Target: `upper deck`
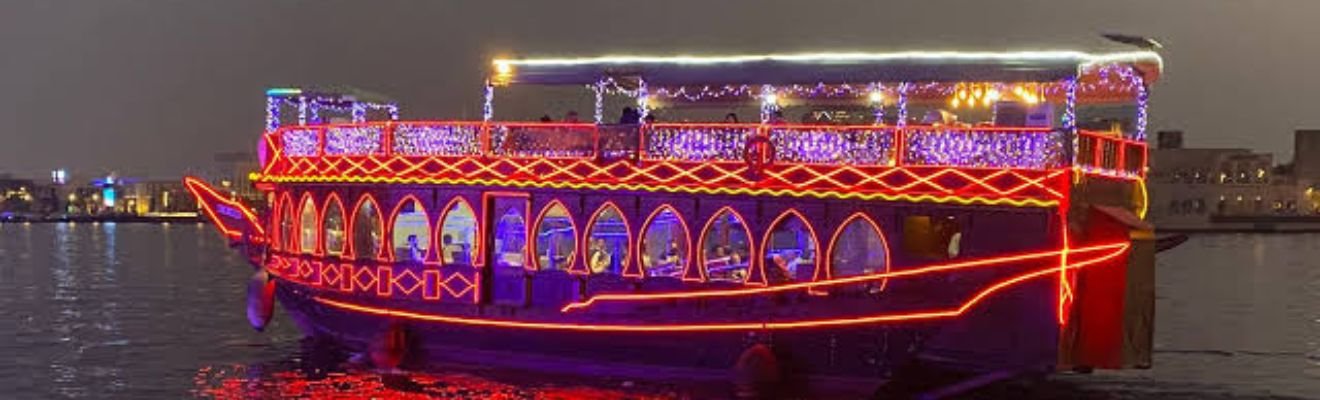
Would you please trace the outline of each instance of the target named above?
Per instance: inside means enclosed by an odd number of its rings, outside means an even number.
[[[910,53],[716,57],[606,57],[587,59],[495,60],[487,86],[482,121],[365,121],[366,108],[335,100],[336,105],[353,110],[353,123],[326,124],[308,123],[306,96],[294,96],[299,113],[299,125],[269,124],[261,144],[263,167],[253,181],[269,183],[316,182],[430,184],[570,188],[713,194],[734,194],[1049,206],[1063,201],[1074,173],[1121,179],[1144,179],[1146,163],[1145,114],[1147,87],[1159,74],[1159,59],[1154,53],[1136,52],[1095,55],[1071,52],[1025,53]],[[494,89],[507,84],[584,85],[596,94],[595,123],[509,122],[494,120]],[[633,96],[642,115],[657,107],[717,101],[760,104],[760,123],[715,123],[705,122],[604,124],[602,97],[610,93]],[[785,103],[805,104],[822,100],[831,104],[858,103],[874,111],[871,124],[788,124],[774,117]],[[1132,117],[1103,129],[1086,129],[1085,106],[1132,105]],[[911,114],[944,115],[961,107],[970,114],[989,115],[989,121],[971,122],[917,120]]]

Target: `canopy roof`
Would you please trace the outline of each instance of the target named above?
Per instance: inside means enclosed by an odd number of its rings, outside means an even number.
[[[1163,62],[1157,53],[1150,51],[1134,51],[1103,53],[1089,53],[1074,51],[963,52],[933,52],[911,51],[887,53],[819,53],[707,56],[609,56],[577,58],[494,59],[492,78],[494,82],[516,84],[592,84],[603,78],[640,77],[649,85],[668,86],[726,84],[833,84],[879,82],[1043,82],[1060,80],[1110,64],[1131,64],[1142,73],[1147,84],[1157,79]]]

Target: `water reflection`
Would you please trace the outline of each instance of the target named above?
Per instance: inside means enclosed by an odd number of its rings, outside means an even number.
[[[207,226],[186,227],[127,224],[0,224],[0,339],[0,378],[1,398],[176,398],[190,396],[221,398],[272,398],[288,393],[306,393],[309,398],[338,397],[419,398],[434,396],[457,398],[566,398],[727,397],[727,392],[694,395],[691,388],[636,382],[636,387],[594,377],[534,376],[525,373],[455,368],[407,374],[383,374],[357,367],[336,351],[311,350],[280,310],[265,333],[255,333],[247,325],[244,309],[245,282],[252,270]],[[1159,256],[1155,369],[1055,378],[1070,385],[1034,398],[1224,398],[1272,395],[1313,397],[1320,392],[1320,268],[1316,267],[1318,235],[1213,235],[1193,237],[1187,244]],[[814,248],[788,236],[772,238],[766,257],[793,249]],[[604,223],[593,225],[592,238],[612,240]]]

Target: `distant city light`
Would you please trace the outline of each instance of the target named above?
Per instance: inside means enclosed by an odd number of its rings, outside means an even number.
[[[113,187],[105,187],[102,191],[102,200],[105,207],[113,208],[115,206],[116,194]],[[110,180],[108,177],[108,181]]]
[[[67,182],[67,173],[65,169],[61,169],[51,171],[51,176],[53,184],[62,185]]]

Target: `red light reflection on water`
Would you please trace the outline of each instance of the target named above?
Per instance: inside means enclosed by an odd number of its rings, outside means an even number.
[[[367,371],[332,372],[312,377],[301,371],[266,372],[261,369],[239,366],[203,367],[194,378],[193,396],[218,400],[266,398],[289,399],[357,399],[361,398],[380,399],[542,399],[664,399],[680,397],[675,394],[659,395],[584,386],[532,385],[504,383],[464,373],[413,373],[383,374]]]

